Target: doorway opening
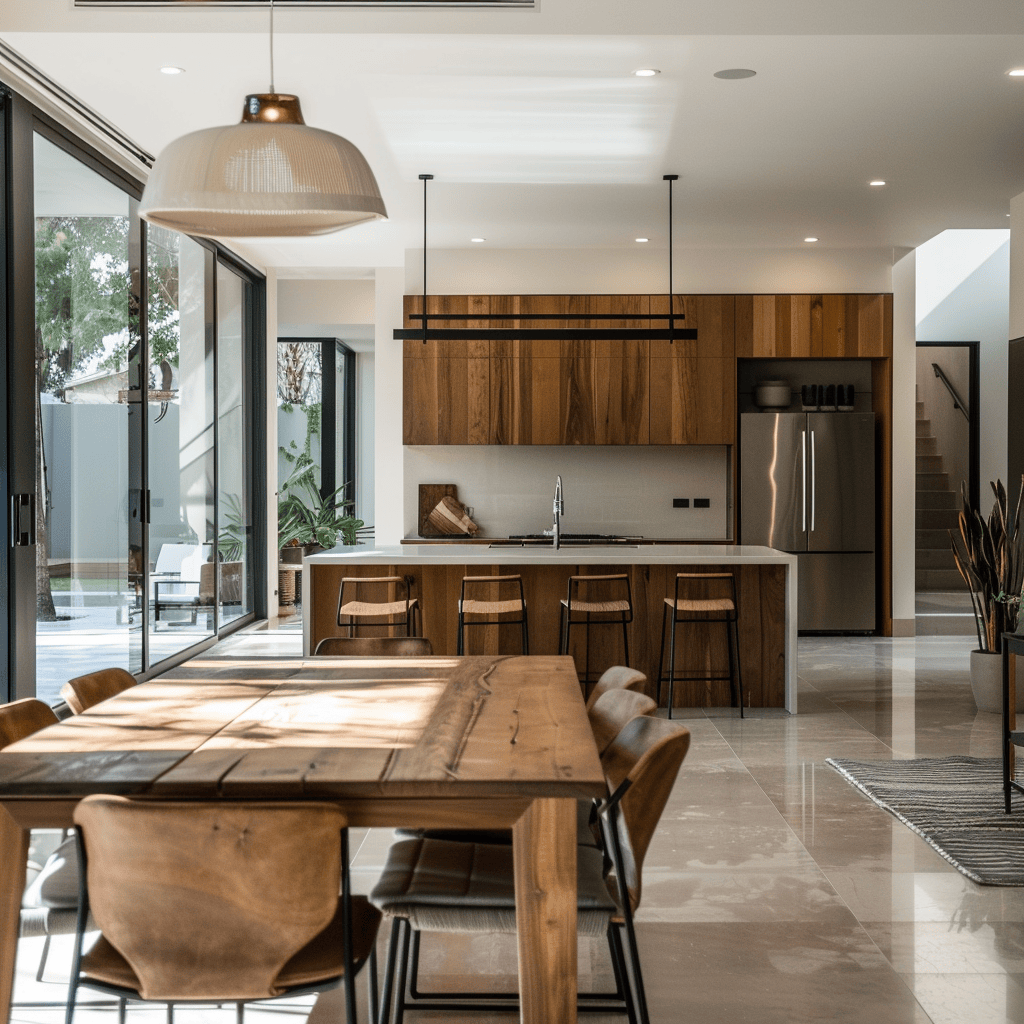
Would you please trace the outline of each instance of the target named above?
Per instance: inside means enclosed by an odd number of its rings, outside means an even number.
[[[952,554],[949,532],[957,530],[963,490],[973,507],[979,507],[980,397],[980,343],[976,341],[928,341],[917,343],[916,396],[916,552],[915,556],[916,630],[917,635],[973,635],[975,630],[970,595],[956,568]]]

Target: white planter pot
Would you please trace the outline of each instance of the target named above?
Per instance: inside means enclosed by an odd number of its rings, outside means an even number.
[[[980,711],[1002,714],[1002,658],[999,654],[974,650],[970,656],[970,675],[972,691],[977,706]],[[1024,712],[1024,678],[1017,679],[1016,709],[1018,713]]]

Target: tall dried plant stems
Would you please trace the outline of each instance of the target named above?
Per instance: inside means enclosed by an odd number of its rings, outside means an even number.
[[[949,530],[955,564],[971,595],[980,649],[997,653],[1001,651],[1001,635],[1016,630],[1022,586],[1024,582],[1024,545],[1020,533],[1021,510],[1024,497],[1024,475],[1014,516],[1009,519],[1007,494],[1000,480],[991,484],[995,497],[995,502],[987,521],[969,503],[965,483],[961,487],[961,507],[958,517],[958,536]]]

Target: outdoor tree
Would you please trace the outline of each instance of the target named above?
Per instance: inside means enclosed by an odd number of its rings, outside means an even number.
[[[41,397],[44,393],[66,402],[66,386],[92,362],[97,370],[119,372],[126,369],[138,336],[129,330],[133,299],[128,255],[130,223],[128,217],[50,217],[36,220],[36,303],[35,358],[36,375],[35,424],[36,456],[36,572],[37,618],[48,622],[56,618],[50,586],[46,521],[49,504],[49,488],[42,426]],[[178,294],[176,237],[167,231],[164,243],[152,238],[148,273],[150,365],[155,368],[163,360],[176,366],[178,349]]]

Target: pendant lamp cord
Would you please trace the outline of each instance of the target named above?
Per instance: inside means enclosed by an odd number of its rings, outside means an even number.
[[[270,75],[270,93],[275,93],[274,50],[274,11],[275,7],[274,0],[270,0],[269,41]]]
[[[668,221],[669,279],[669,316],[670,344],[674,344],[675,315],[674,310],[674,286],[673,263],[673,182],[678,179],[678,175],[670,174],[663,176],[663,180],[668,181],[669,187]]]
[[[423,329],[422,344],[427,344],[428,315],[427,310],[427,182],[433,179],[433,174],[420,174],[419,178],[423,183]]]

